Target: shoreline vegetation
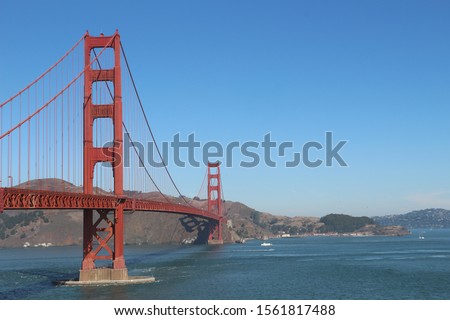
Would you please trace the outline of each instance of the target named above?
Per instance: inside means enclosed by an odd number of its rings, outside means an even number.
[[[409,230],[424,226],[442,227],[450,226],[450,211],[442,209],[429,209],[417,211],[402,215],[391,215],[375,217],[358,217],[333,213],[320,217],[274,215],[253,209],[240,202],[223,201],[223,214],[226,220],[223,230],[224,241],[229,243],[238,242],[244,238],[265,239],[281,237],[331,236],[340,237],[389,236],[401,236],[410,234]],[[44,243],[50,243],[54,246],[77,245],[82,243],[83,210],[31,210],[29,211],[7,211],[0,215],[0,247],[21,247],[25,245],[32,247]],[[125,222],[125,244],[202,244],[207,242],[208,234],[208,221],[197,217],[154,212],[150,213],[138,212],[126,212],[124,216]],[[36,185],[45,186],[51,190],[62,186],[76,192],[77,187],[59,179],[41,180],[29,182],[31,188]],[[150,193],[138,193],[124,192],[129,196],[158,201],[160,194]],[[207,200],[196,197],[188,200],[194,207],[207,209]],[[175,203],[180,199],[167,196]]]
[[[315,217],[292,217],[276,216],[256,211],[240,203],[234,202],[224,202],[225,214],[227,218],[227,225],[224,229],[225,242],[232,243],[240,243],[244,239],[257,239],[264,240],[278,238],[325,237],[357,237],[380,236],[402,236],[410,234],[409,230],[400,226],[381,226],[368,217],[356,217],[340,214],[331,214],[321,218]],[[43,247],[43,243],[55,246],[80,245],[82,241],[82,211],[78,210],[54,211],[46,210],[24,212],[6,212],[0,216],[0,247]],[[144,212],[136,212],[132,214],[126,214],[125,244],[133,245],[146,244],[201,244],[206,243],[207,230],[205,221],[186,216],[169,215],[162,213],[154,213],[150,215]]]

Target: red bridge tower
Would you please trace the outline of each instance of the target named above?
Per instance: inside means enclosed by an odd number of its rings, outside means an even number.
[[[223,244],[222,231],[222,193],[221,186],[220,163],[218,162],[215,163],[208,163],[208,211],[217,214],[219,217],[219,221],[215,222],[210,222],[210,230],[208,244]]]
[[[128,272],[125,265],[123,249],[124,241],[124,229],[123,212],[125,199],[123,195],[123,163],[122,102],[120,55],[120,37],[117,31],[113,36],[92,37],[87,33],[85,39],[85,62],[84,83],[84,132],[83,147],[84,157],[83,164],[84,194],[93,195],[93,184],[94,172],[96,164],[102,162],[108,162],[112,165],[114,184],[114,193],[117,198],[115,209],[102,209],[94,204],[92,208],[84,208],[83,239],[83,258],[79,281],[120,280],[128,280]],[[94,121],[99,118],[112,118],[113,130],[113,147],[93,147],[93,127]],[[98,81],[112,82],[114,98],[112,104],[94,104],[92,98],[92,84]],[[114,49],[114,67],[110,69],[93,68],[94,65],[100,64],[92,54],[94,48],[106,48]],[[96,268],[95,264],[96,260],[109,260],[113,262],[111,268]]]

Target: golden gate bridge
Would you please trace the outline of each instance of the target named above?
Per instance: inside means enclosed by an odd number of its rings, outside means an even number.
[[[49,209],[81,209],[83,216],[83,253],[79,281],[128,280],[128,273],[124,256],[124,211],[162,212],[200,217],[209,220],[209,244],[222,244],[222,213],[222,190],[219,163],[207,163],[207,201],[203,207],[194,206],[190,200],[183,196],[171,175],[156,142],[135,83],[118,31],[111,36],[92,36],[87,32],[55,63],[46,71],[23,89],[0,105],[0,214],[6,210]],[[145,160],[139,142],[152,141],[150,153],[158,156],[162,166],[150,166]],[[106,270],[97,266],[96,261],[105,260],[110,262]],[[124,152],[124,138],[130,142],[130,148]],[[127,67],[122,73],[122,65]]]

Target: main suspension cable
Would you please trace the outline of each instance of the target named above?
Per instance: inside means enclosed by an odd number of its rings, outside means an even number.
[[[70,49],[55,63],[47,70],[32,82],[27,86],[16,94],[4,102],[0,104],[0,109],[7,104],[13,100],[27,90],[41,79],[52,70],[70,54],[83,40],[88,35],[87,31],[77,42],[74,46]]]
[[[144,109],[143,106],[140,96],[137,90],[137,86],[136,85],[126,56],[122,43],[121,44],[121,49],[127,68],[137,99],[149,132],[151,136],[158,154],[164,166],[166,172],[168,176],[175,188],[178,193],[185,203],[190,206],[193,207],[186,199],[185,196],[183,196],[178,187],[175,183],[173,179],[163,158],[155,138]]]

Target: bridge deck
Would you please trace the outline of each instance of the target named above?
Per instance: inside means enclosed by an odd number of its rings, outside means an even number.
[[[6,210],[34,209],[115,209],[119,204],[123,204],[125,211],[139,211],[164,212],[178,214],[186,214],[216,221],[221,221],[220,217],[207,211],[186,205],[139,199],[125,197],[119,197],[112,195],[91,195],[79,193],[38,190],[11,188],[0,188],[0,213]]]

